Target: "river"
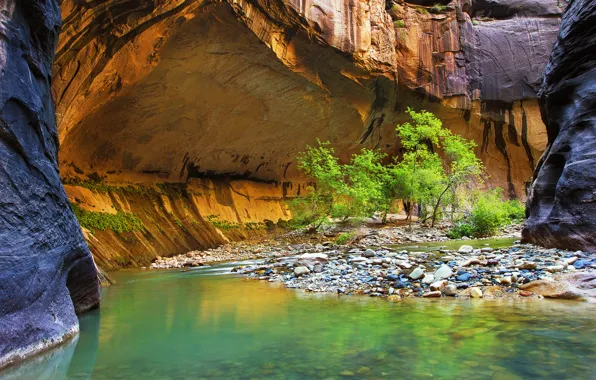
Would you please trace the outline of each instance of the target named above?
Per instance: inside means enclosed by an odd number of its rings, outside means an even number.
[[[290,290],[270,283],[244,279],[228,273],[232,263],[183,271],[123,271],[113,274],[118,284],[103,290],[101,309],[88,313],[80,319],[81,333],[78,339],[0,374],[0,379],[331,379],[353,378],[374,379],[388,378],[409,379],[593,379],[596,375],[596,307],[585,303],[546,300],[538,301],[503,300],[409,299],[399,303],[365,297],[312,294]]]

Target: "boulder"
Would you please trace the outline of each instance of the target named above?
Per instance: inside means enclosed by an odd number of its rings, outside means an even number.
[[[588,272],[576,272],[565,275],[559,275],[551,280],[537,280],[518,286],[522,290],[541,295],[548,298],[552,298],[574,300],[580,300],[596,302],[596,271]]]
[[[473,253],[474,249],[472,246],[468,245],[462,245],[458,250],[459,253],[465,254],[469,254]]]

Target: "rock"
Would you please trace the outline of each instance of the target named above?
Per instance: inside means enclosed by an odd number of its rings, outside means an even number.
[[[582,260],[578,260],[573,264],[574,268],[580,270],[580,269],[584,269],[586,267],[586,263]]]
[[[471,277],[471,274],[467,272],[466,272],[462,274],[457,276],[456,279],[458,281],[463,281],[461,282],[469,281]]]
[[[453,274],[453,273],[452,269],[448,266],[444,264],[442,265],[441,265],[439,269],[436,270],[434,274],[434,278],[438,280],[443,279],[450,278]]]
[[[463,264],[461,265],[464,267],[468,267],[474,265],[480,265],[481,263],[482,262],[478,259],[477,259],[473,258],[475,259],[470,259]]]
[[[481,298],[483,297],[483,293],[480,288],[474,287],[470,289],[470,297],[473,298]]]
[[[409,275],[409,279],[410,278],[413,280],[417,280],[423,277],[424,275],[424,271],[422,268],[418,267],[419,268],[415,268]]]
[[[375,256],[375,251],[371,249],[367,249],[366,251],[362,252],[362,254],[361,255],[366,258],[370,258]]]
[[[441,257],[441,261],[445,263],[447,263],[451,261],[455,260],[455,257],[451,255],[445,255]]]
[[[442,292],[447,296],[455,296],[457,293],[457,286],[453,284],[449,284],[443,288]]]
[[[306,253],[300,256],[299,256],[294,265],[297,266],[313,267],[316,263],[321,264],[327,263],[329,259],[328,255],[320,253]]]
[[[596,272],[575,272],[550,280],[537,280],[518,286],[522,290],[535,293],[548,298],[553,298],[575,300],[581,300],[596,301]]]
[[[518,269],[530,270],[534,270],[537,268],[537,264],[534,262],[524,262],[524,263],[518,266]]]
[[[442,281],[437,281],[430,284],[430,289],[434,291],[442,291],[443,289],[448,283],[446,280],[440,280]]]
[[[462,245],[458,250],[459,253],[465,254],[469,254],[473,253],[474,249],[472,246],[468,245]]]
[[[341,372],[340,371],[340,375],[344,377],[351,377],[355,376],[355,373],[353,371],[345,370]]]
[[[400,295],[394,294],[387,297],[387,300],[393,302],[398,302],[402,300],[402,297]]]
[[[522,291],[519,292],[520,296],[524,297],[528,297],[533,295],[533,293],[531,292],[522,290]]]
[[[594,186],[596,182],[596,158],[594,154],[596,147],[596,56],[593,52],[596,41],[594,26],[596,22],[596,0],[576,0],[569,3],[564,13],[558,38],[553,47],[553,51],[544,73],[539,95],[541,114],[547,128],[548,138],[547,150],[541,158],[535,171],[534,180],[527,202],[528,218],[522,233],[523,241],[549,247],[596,252],[596,204],[594,196]]]
[[[303,266],[299,266],[294,268],[294,274],[297,278],[298,277],[309,274],[311,272],[308,267]]]
[[[430,298],[441,297],[442,295],[441,291],[430,291],[432,292],[427,292],[422,295],[422,296],[426,298]]]
[[[511,276],[507,276],[500,279],[500,284],[503,285],[510,285],[512,284],[512,280]]]
[[[50,84],[58,80],[52,76],[52,63],[62,21],[58,1],[54,0],[0,1],[0,211],[0,345],[0,368],[63,342],[78,333],[79,325],[76,315],[98,306],[100,302],[98,273],[82,231],[73,213],[60,178],[58,164],[58,134]]]
[[[553,273],[564,271],[565,267],[561,265],[554,265],[552,266],[548,266],[546,269],[546,271]]]
[[[433,275],[431,274],[425,274],[424,278],[422,279],[422,283],[428,285],[432,283],[435,279]]]

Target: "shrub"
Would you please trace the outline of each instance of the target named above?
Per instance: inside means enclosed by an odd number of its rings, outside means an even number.
[[[498,188],[491,191],[478,195],[468,217],[456,224],[448,235],[453,238],[460,238],[464,236],[485,237],[494,235],[503,227],[513,222],[518,222],[524,219],[525,213],[523,204],[517,200],[503,201],[503,193],[502,189]]]
[[[336,243],[339,245],[343,245],[345,244],[354,238],[355,234],[352,232],[344,232],[346,233],[341,233],[336,239]]]
[[[406,26],[405,22],[402,20],[395,20],[394,22],[394,26],[398,28],[405,28]]]

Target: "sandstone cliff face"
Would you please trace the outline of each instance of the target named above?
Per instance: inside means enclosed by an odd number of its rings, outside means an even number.
[[[596,182],[596,160],[594,156],[596,149],[596,48],[596,2],[588,0],[576,0],[570,4],[564,15],[561,30],[544,73],[544,81],[540,94],[541,111],[548,130],[548,147],[538,166],[528,205],[529,217],[523,234],[524,240],[548,246],[570,249],[579,249],[596,252],[596,198],[594,186]]]
[[[54,68],[53,93],[57,103],[62,169],[65,176],[82,176],[97,172],[109,181],[135,180],[138,176],[151,176],[157,180],[184,181],[193,177],[226,177],[278,181],[301,181],[294,163],[295,155],[318,138],[331,141],[344,158],[364,147],[378,147],[393,155],[400,154],[393,127],[404,120],[405,107],[426,108],[438,114],[452,130],[477,141],[479,153],[487,165],[492,184],[507,188],[511,196],[525,197],[524,187],[545,144],[544,126],[539,116],[536,98],[541,73],[558,30],[560,10],[556,0],[493,1],[456,0],[439,7],[424,7],[422,2],[276,0],[272,1],[118,0],[85,3],[63,0],[61,4],[64,22]]]
[[[52,61],[60,23],[60,13],[56,2],[17,1],[9,0],[0,3],[0,276],[0,367],[63,341],[78,331],[78,323],[75,313],[84,311],[99,304],[98,282],[94,262],[81,234],[60,181],[57,156],[58,142],[53,103],[50,92],[50,84]]]

